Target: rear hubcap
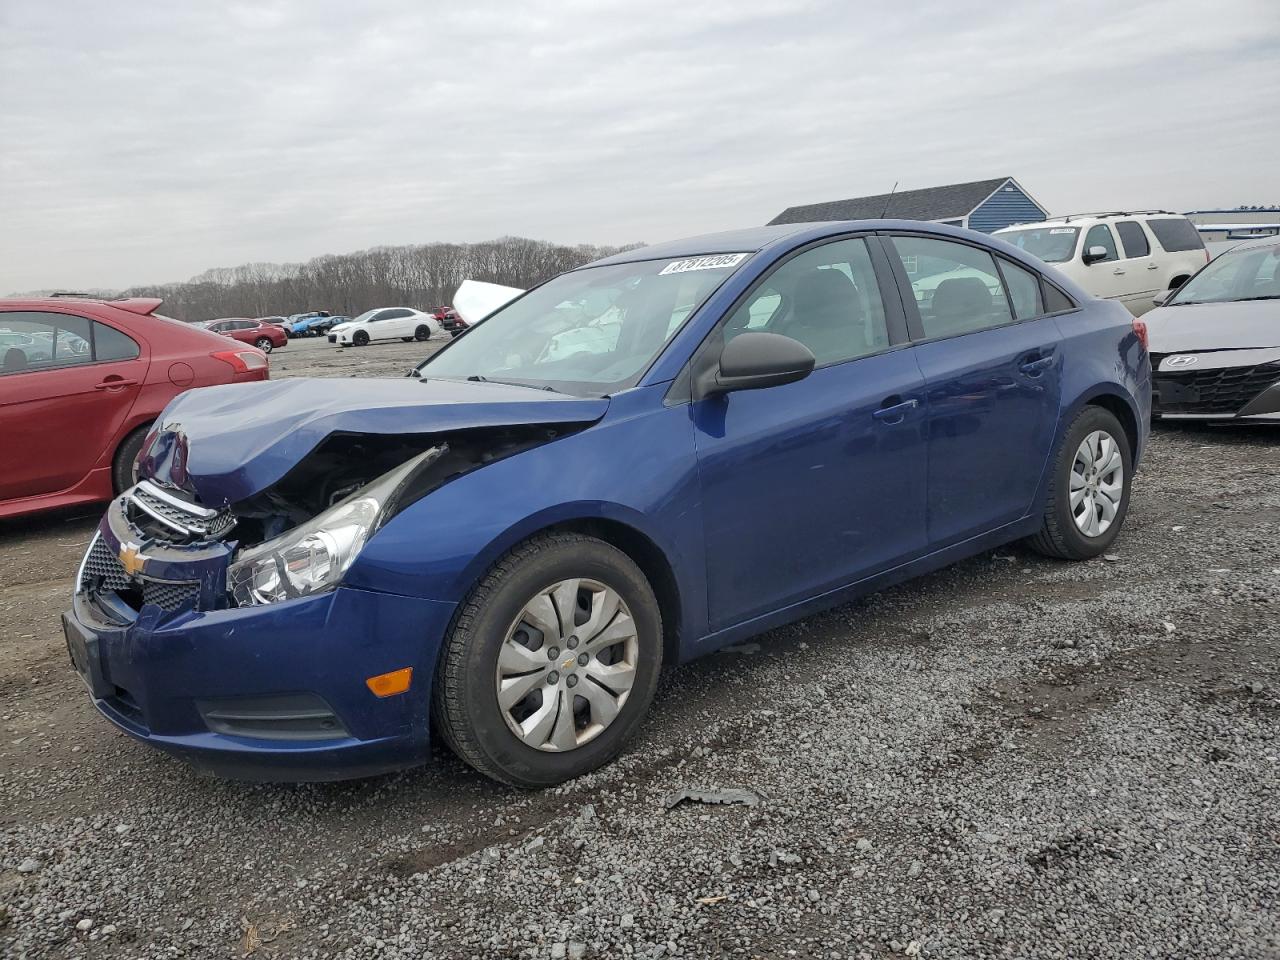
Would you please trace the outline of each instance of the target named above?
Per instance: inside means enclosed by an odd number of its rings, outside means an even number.
[[[1077,529],[1087,537],[1099,537],[1108,531],[1114,522],[1123,498],[1124,483],[1123,460],[1118,444],[1108,432],[1099,429],[1086,436],[1076,451],[1070,474],[1070,507]]]
[[[499,653],[495,679],[497,700],[507,727],[528,746],[548,752],[573,750],[595,738],[614,721],[627,701],[636,676],[639,650],[636,626],[626,605],[616,591],[589,578],[558,581],[529,600],[508,631]]]

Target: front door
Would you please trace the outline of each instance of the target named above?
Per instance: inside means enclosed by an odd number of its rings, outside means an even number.
[[[712,336],[714,344],[749,329],[784,334],[804,343],[814,352],[818,366],[807,379],[783,386],[697,400],[691,408],[702,491],[709,611],[713,631],[827,592],[921,554],[926,542],[924,515],[926,452],[924,438],[923,379],[910,348],[902,346],[906,334],[896,290],[884,297],[890,277],[883,254],[861,237],[828,242],[791,257],[766,276]],[[880,283],[872,257],[880,258]]]
[[[891,243],[913,296],[908,300],[908,321],[919,343],[914,350],[927,387],[929,452],[927,508],[930,548],[938,549],[996,529],[1024,517],[1030,510],[1054,440],[1059,408],[1062,359],[1056,320],[1044,315],[1042,290],[1037,274],[1002,258],[998,263],[986,249],[951,240],[920,236],[895,236]]]

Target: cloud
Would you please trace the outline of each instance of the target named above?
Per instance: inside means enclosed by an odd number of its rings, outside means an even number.
[[[0,210],[0,291],[55,287],[113,287],[186,278],[208,267],[264,260],[288,261],[382,244],[481,239],[512,233],[565,242],[651,241],[766,221],[791,204],[1011,174],[1052,210],[1153,205],[1175,209],[1280,200],[1273,171],[1280,136],[1267,108],[1280,101],[1280,12],[1271,0],[1240,0],[1214,16],[1199,2],[982,3],[708,2],[581,0],[566,3],[306,2],[199,4],[7,1],[0,13]]]

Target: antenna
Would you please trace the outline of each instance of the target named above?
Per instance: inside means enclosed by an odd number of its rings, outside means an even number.
[[[887,195],[885,204],[881,216],[881,220],[886,217],[889,206],[898,186],[899,182],[895,181],[893,187],[888,195]]]

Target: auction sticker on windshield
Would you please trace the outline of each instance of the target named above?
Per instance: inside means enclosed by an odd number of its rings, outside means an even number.
[[[749,253],[726,254],[705,256],[675,261],[669,264],[660,271],[658,275],[665,275],[702,270],[719,269],[729,267],[735,267],[748,257]]]

